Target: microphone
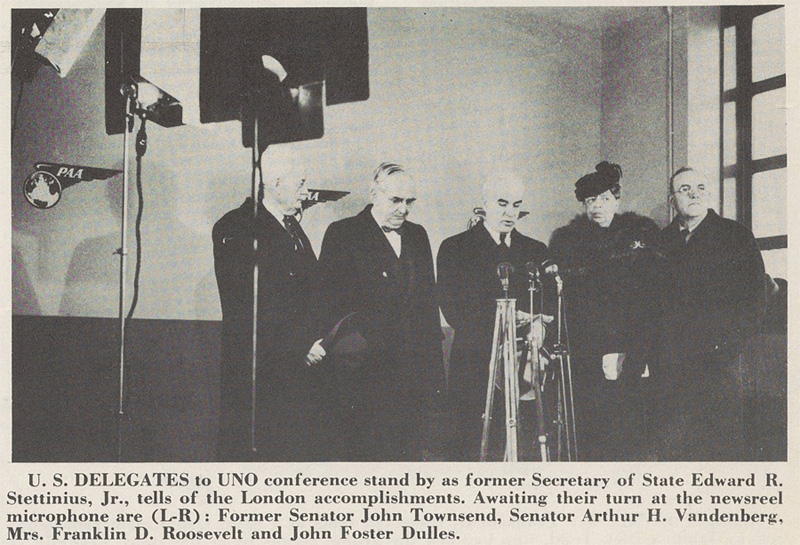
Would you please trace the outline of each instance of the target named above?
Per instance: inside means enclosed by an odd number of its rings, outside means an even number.
[[[509,289],[509,279],[510,275],[514,270],[513,266],[509,263],[505,262],[501,262],[497,267],[497,273],[504,291],[507,293]]]
[[[541,267],[546,275],[551,276],[559,276],[559,268],[557,264],[551,259],[547,259],[541,263]]]
[[[534,286],[541,282],[541,277],[539,265],[532,261],[528,262],[525,266],[529,281],[534,283]]]

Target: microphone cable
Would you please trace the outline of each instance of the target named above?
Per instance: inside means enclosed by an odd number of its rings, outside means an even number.
[[[138,302],[139,292],[139,284],[142,258],[141,227],[144,205],[143,189],[141,173],[142,171],[142,159],[146,152],[147,146],[146,121],[146,114],[142,114],[141,119],[140,128],[137,134],[135,143],[136,149],[136,183],[138,199],[138,208],[135,223],[136,260],[133,284],[133,292],[130,309],[125,320],[131,320]]]
[[[11,145],[13,146],[14,142],[17,124],[18,113],[20,108],[23,92],[25,85],[25,81],[22,79],[20,79],[16,102],[12,116],[11,131]]]

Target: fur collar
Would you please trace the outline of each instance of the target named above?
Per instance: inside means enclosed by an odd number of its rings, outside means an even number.
[[[607,259],[615,259],[633,255],[642,250],[654,248],[659,229],[655,222],[649,218],[632,212],[626,212],[616,215],[608,228],[602,228],[583,215],[576,216],[569,224],[556,230],[551,237],[550,248],[555,257],[567,266],[583,266]]]

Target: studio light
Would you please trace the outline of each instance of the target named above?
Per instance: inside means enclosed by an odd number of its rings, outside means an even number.
[[[121,84],[120,91],[123,95],[131,99],[131,113],[138,115],[164,127],[173,127],[183,125],[182,118],[183,110],[180,101],[145,78],[137,75],[128,78],[128,82]]]
[[[105,12],[105,9],[95,8],[97,9],[59,9],[56,14],[48,30],[43,36],[36,47],[35,52],[46,61],[63,78],[67,76]]]

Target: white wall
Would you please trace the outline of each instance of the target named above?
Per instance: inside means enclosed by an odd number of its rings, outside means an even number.
[[[720,101],[718,84],[720,76],[719,6],[687,8],[688,38],[688,143],[688,164],[707,175],[712,180],[718,180],[720,169]],[[712,194],[711,199],[715,209],[719,212],[719,184],[712,184]]]
[[[622,188],[622,209],[650,216],[663,226],[668,221],[667,196],[668,165],[667,138],[668,17],[665,8],[645,8],[640,17],[608,30],[603,39],[603,57],[602,148],[603,158],[621,165],[623,171]]]
[[[520,230],[544,241],[577,211],[571,184],[601,157],[601,58],[600,33],[538,18],[534,9],[369,9],[370,100],[326,108],[324,139],[272,147],[264,154],[264,167],[283,163],[303,165],[312,173],[310,186],[353,191],[339,202],[310,208],[303,223],[316,249],[329,222],[360,211],[366,201],[366,182],[375,166],[386,159],[403,162],[419,178],[419,202],[411,218],[427,227],[436,253],[441,240],[463,229],[473,207],[480,203],[480,183],[499,168],[517,170],[529,180],[528,217],[521,222]],[[21,195],[21,184],[36,160],[121,168],[122,137],[104,135],[103,47],[104,27],[102,21],[68,78],[62,79],[44,67],[24,90],[12,154],[12,211],[14,278],[13,312],[21,314],[117,316],[118,258],[112,254],[119,244],[120,179],[82,183],[66,190],[58,207],[44,211],[31,208]],[[166,129],[149,125],[149,148],[143,166],[145,200],[141,289],[137,318],[220,319],[210,236],[214,221],[249,195],[249,152],[241,147],[238,122]],[[133,220],[137,192],[132,183],[129,280],[133,277]]]

